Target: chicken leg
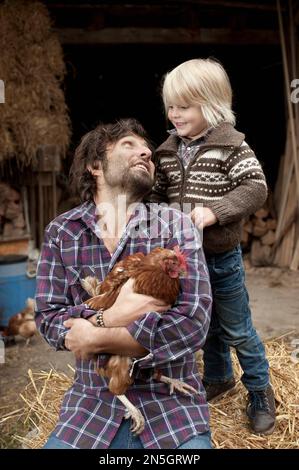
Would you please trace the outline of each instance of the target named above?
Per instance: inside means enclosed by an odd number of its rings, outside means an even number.
[[[154,379],[160,382],[170,385],[170,395],[173,394],[174,390],[176,390],[184,394],[189,395],[196,394],[198,393],[196,389],[189,385],[177,379],[170,378],[166,376],[162,375],[160,371],[156,371],[154,374]]]
[[[136,435],[140,434],[144,429],[145,421],[145,420],[141,413],[128,399],[125,395],[116,395],[117,398],[125,405],[127,410],[126,409],[125,419],[127,419],[131,418],[132,422],[131,431]]]

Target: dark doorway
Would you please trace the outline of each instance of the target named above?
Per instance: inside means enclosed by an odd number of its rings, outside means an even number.
[[[230,76],[234,93],[234,110],[237,116],[237,128],[246,134],[246,140],[255,150],[264,167],[270,187],[274,187],[278,170],[279,160],[284,148],[286,123],[284,103],[284,91],[280,48],[276,45],[260,46],[180,45],[133,45],[77,46],[65,45],[64,50],[68,73],[66,84],[66,95],[73,126],[73,146],[77,145],[80,137],[100,121],[106,122],[116,118],[134,116],[142,122],[155,142],[159,144],[165,139],[167,127],[160,95],[161,81],[164,74],[183,61],[198,57],[213,57],[221,61]]]

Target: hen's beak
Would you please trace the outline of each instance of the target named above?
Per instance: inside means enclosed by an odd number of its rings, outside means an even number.
[[[187,271],[186,267],[181,267],[183,268],[180,268],[179,272],[179,276],[182,277],[186,277],[187,275]]]

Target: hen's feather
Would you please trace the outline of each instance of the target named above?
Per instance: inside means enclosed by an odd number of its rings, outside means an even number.
[[[107,309],[113,305],[123,284],[130,278],[134,278],[134,284],[133,289],[135,293],[151,296],[159,300],[163,301],[168,305],[173,305],[179,293],[180,286],[179,273],[186,268],[185,258],[178,249],[176,251],[158,247],[146,255],[139,253],[129,256],[115,265],[111,272],[107,275],[103,282],[96,284],[98,281],[82,280],[82,285],[87,287],[89,294],[91,291],[90,286],[98,286],[92,291],[99,293],[86,302],[93,310]],[[129,357],[113,355],[109,360],[105,368],[99,371],[100,374],[110,378],[109,388],[111,392],[118,395],[124,394],[128,387],[132,382],[129,372],[131,361]],[[168,267],[174,266],[177,271],[169,272]],[[178,275],[175,277],[171,276],[174,272]]]
[[[8,326],[4,331],[4,336],[11,336],[20,335],[25,338],[29,338],[37,332],[37,328],[35,323],[34,312],[34,300],[28,297],[27,302],[27,306],[20,312],[16,314],[10,318]]]

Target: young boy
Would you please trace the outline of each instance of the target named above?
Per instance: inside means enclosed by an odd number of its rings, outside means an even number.
[[[272,434],[275,424],[275,404],[273,391],[269,381],[269,367],[263,344],[252,324],[248,295],[244,282],[244,272],[240,246],[241,220],[262,206],[267,196],[267,187],[262,169],[254,153],[245,141],[245,136],[234,128],[235,118],[231,108],[232,92],[228,76],[222,66],[218,62],[208,59],[194,59],[183,63],[166,75],[163,88],[163,100],[168,118],[174,127],[166,141],[156,151],[156,180],[150,200],[156,202],[180,203],[182,210],[184,203],[191,203],[191,217],[198,227],[203,230],[203,244],[209,269],[213,294],[213,312],[209,334],[204,349],[204,382],[208,400],[218,397],[235,386],[229,346],[235,347],[243,372],[242,381],[249,393],[247,411],[252,430],[257,433]]]

